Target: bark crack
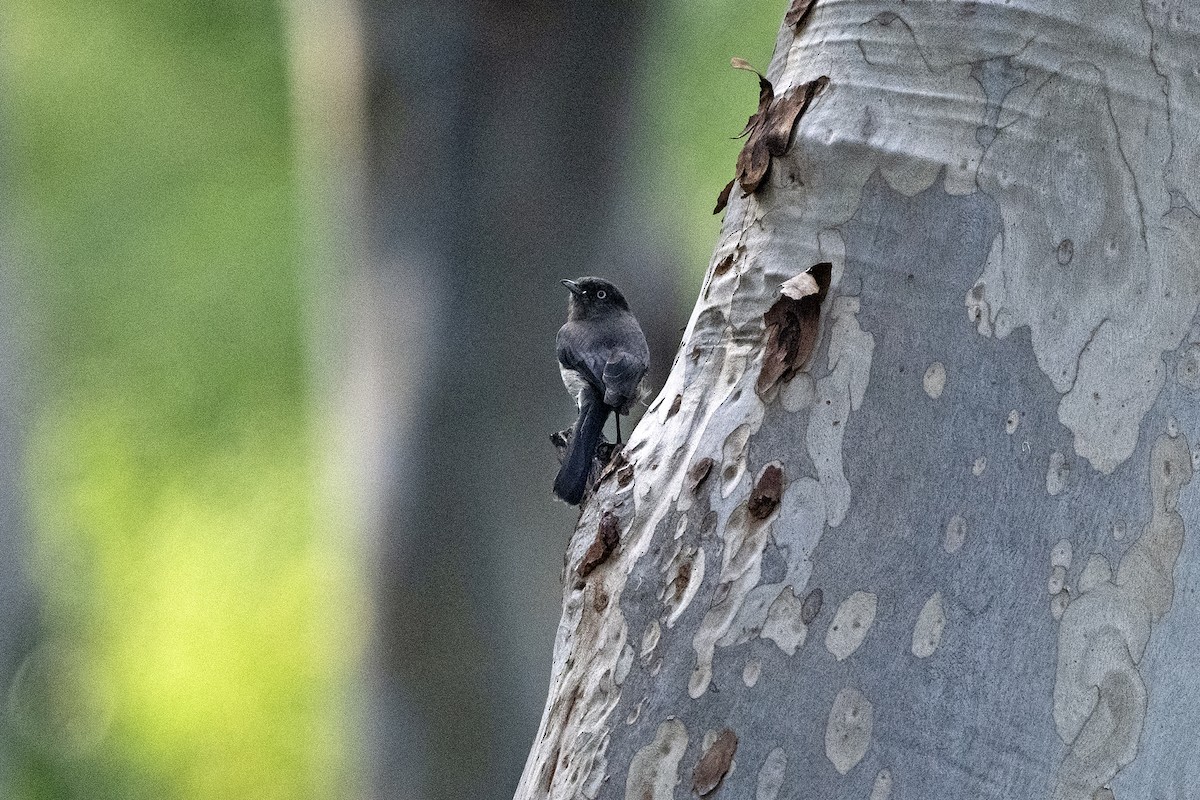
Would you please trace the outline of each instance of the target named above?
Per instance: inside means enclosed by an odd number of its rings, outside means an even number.
[[[1139,235],[1148,253],[1149,249],[1147,234],[1146,214],[1140,186],[1136,173],[1125,150],[1121,129],[1113,109],[1110,89],[1106,81],[1104,89],[1104,95],[1109,116],[1115,130],[1117,149],[1133,184],[1133,195],[1137,205],[1140,224]],[[1098,67],[1091,65],[1095,68],[1099,71]]]

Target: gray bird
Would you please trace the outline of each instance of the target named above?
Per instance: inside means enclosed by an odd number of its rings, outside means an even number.
[[[557,334],[557,354],[563,383],[575,399],[579,412],[563,462],[554,484],[554,494],[569,504],[576,505],[582,500],[593,459],[609,414],[627,415],[640,396],[640,385],[649,365],[649,350],[644,333],[619,289],[608,281],[595,277],[561,281],[570,291],[567,320]],[[620,441],[619,415],[616,433]]]

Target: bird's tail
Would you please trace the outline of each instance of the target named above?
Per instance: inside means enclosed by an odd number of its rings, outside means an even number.
[[[602,437],[604,425],[611,410],[589,388],[583,395],[579,416],[573,429],[566,456],[556,477],[553,490],[556,496],[570,505],[578,505],[583,496],[596,449]]]

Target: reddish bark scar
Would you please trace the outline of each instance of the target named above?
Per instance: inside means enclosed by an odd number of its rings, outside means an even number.
[[[751,517],[758,520],[766,520],[779,504],[783,487],[783,470],[779,465],[771,464],[764,469],[752,491],[748,504],[748,511]]]
[[[719,735],[714,743],[703,755],[698,762],[693,772],[693,791],[703,798],[715,791],[729,770],[738,745],[738,738],[731,729],[725,728]]]
[[[581,579],[585,578],[599,566],[606,561],[619,544],[619,522],[616,516],[611,511],[607,511],[602,514],[595,538],[584,555],[576,571],[577,576]]]

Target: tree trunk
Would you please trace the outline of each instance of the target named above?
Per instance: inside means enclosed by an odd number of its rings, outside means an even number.
[[[28,687],[37,681],[28,677],[30,658],[41,634],[34,588],[27,573],[29,531],[23,494],[26,431],[29,417],[29,361],[24,345],[25,331],[16,315],[24,292],[17,279],[16,248],[9,245],[10,231],[6,224],[0,232],[0,687],[4,687],[5,711],[0,717],[0,797],[14,796],[29,779],[35,759],[28,742],[32,733]],[[7,211],[6,203],[0,200],[0,210]],[[8,180],[0,180],[6,189]]]
[[[571,546],[548,703],[517,798],[794,798],[1182,798],[1200,795],[1195,729],[1200,725],[1200,538],[1200,481],[1193,482],[1194,442],[1200,441],[1200,197],[1200,70],[1200,13],[1178,0],[1143,6],[1129,1],[897,4],[820,1],[797,32],[784,25],[769,72],[776,96],[823,75],[829,77],[754,195],[735,187],[721,238],[670,378],[624,452],[633,470],[613,470],[585,507]],[[815,323],[780,300],[780,285],[818,262],[832,262],[832,280]],[[616,550],[582,579],[578,569],[603,520],[620,532]]]
[[[376,413],[383,436],[371,442],[384,463],[381,502],[366,522],[379,543],[373,559],[378,616],[370,716],[373,729],[371,792],[374,797],[431,800],[508,797],[517,782],[528,739],[534,734],[558,601],[553,585],[574,510],[552,501],[550,490],[556,466],[548,434],[569,425],[575,412],[555,369],[553,337],[565,313],[564,277],[601,273],[627,287],[638,276],[633,303],[649,312],[647,334],[666,328],[677,342],[669,264],[625,245],[646,240],[622,215],[629,126],[635,101],[627,74],[640,55],[645,0],[372,0],[363,3],[366,142],[364,165],[368,216],[366,280],[382,323],[371,343],[389,381],[381,393],[398,399]]]

